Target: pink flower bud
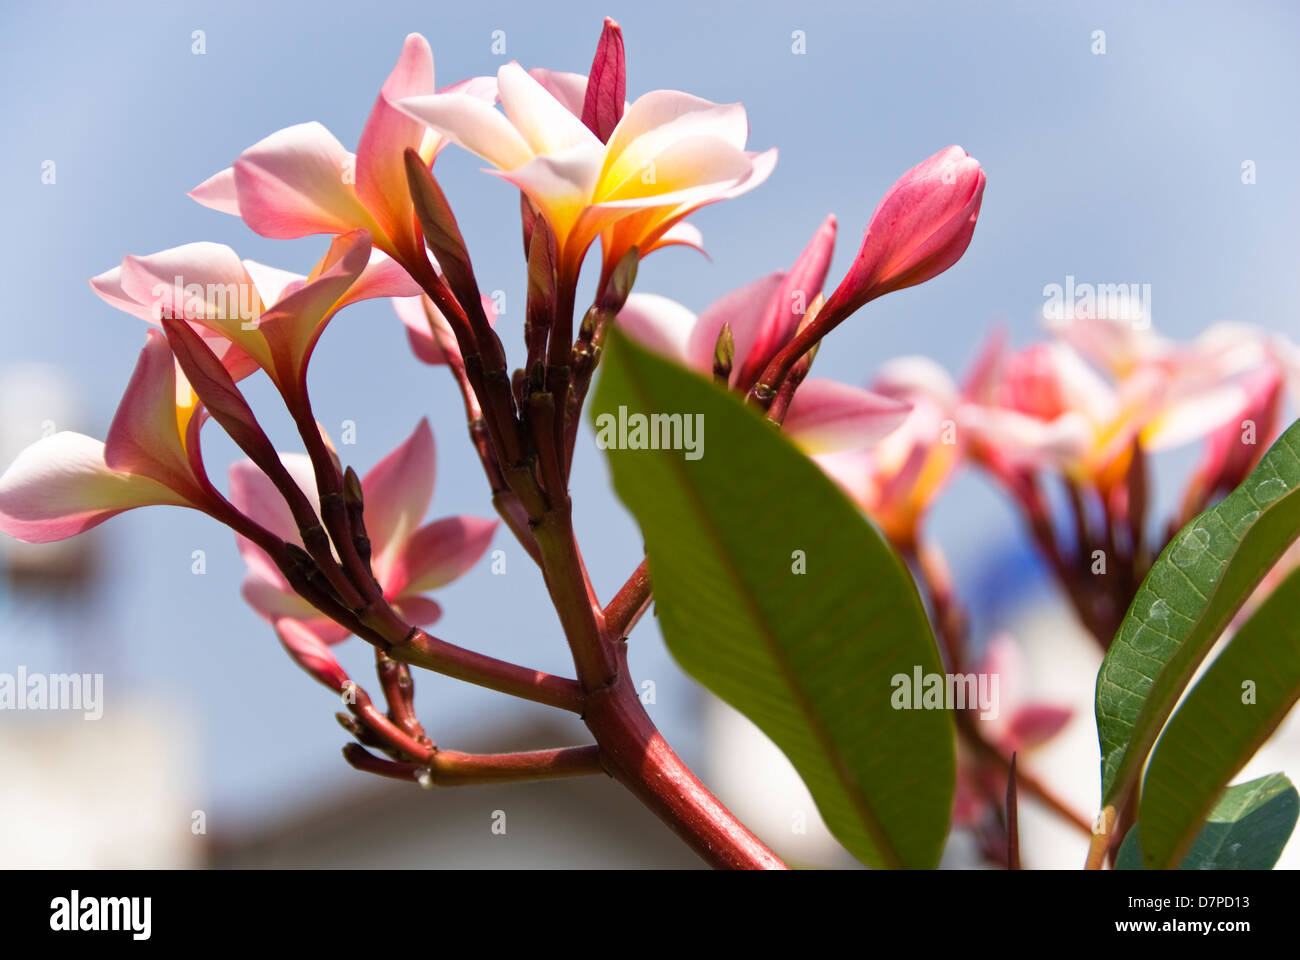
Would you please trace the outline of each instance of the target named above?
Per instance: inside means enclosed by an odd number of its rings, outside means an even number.
[[[987,177],[978,162],[957,146],[951,146],[927,159],[903,175],[887,192],[869,222],[862,246],[847,275],[828,301],[823,315],[838,320],[880,295],[927,281],[949,268],[963,255],[973,234]]]

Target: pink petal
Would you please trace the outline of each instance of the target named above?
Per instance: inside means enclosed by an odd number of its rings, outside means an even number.
[[[831,214],[819,227],[788,273],[770,303],[754,343],[737,378],[737,386],[745,390],[758,380],[767,364],[794,335],[808,308],[821,291],[833,253],[836,234],[836,218]]]
[[[259,289],[235,252],[223,244],[201,242],[187,244],[146,256],[126,256],[123,261],[120,276],[121,291],[138,303],[150,305],[154,322],[164,314],[196,322],[236,344],[248,354],[262,361],[270,359],[256,328],[264,308]]]
[[[159,504],[190,505],[183,497],[153,480],[110,469],[104,461],[104,444],[81,434],[64,431],[47,436],[23,450],[0,478],[0,531],[25,542],[42,543],[64,539],[89,529],[120,512],[134,507]]]
[[[949,409],[956,403],[958,391],[951,377],[944,368],[925,356],[904,356],[889,361],[878,370],[871,384],[873,390],[898,399],[913,400],[924,397],[930,399],[941,408]]]
[[[585,102],[588,79],[585,75],[574,73],[554,71],[543,68],[532,68],[527,72],[571,113],[576,117],[581,118]]]
[[[246,271],[255,283],[260,299],[266,307],[272,306],[286,295],[301,287],[305,283],[307,278],[300,274],[262,264],[245,258],[242,263]]]
[[[784,429],[793,441],[808,453],[826,453],[869,446],[902,425],[912,408],[910,404],[831,380],[813,378],[805,381],[796,391],[784,421]]]
[[[653,294],[631,293],[617,319],[618,326],[640,344],[685,365],[688,361],[688,346],[698,318],[682,305],[666,297]],[[710,368],[712,368],[712,348],[710,348]]]
[[[251,571],[241,584],[240,593],[245,602],[260,616],[272,622],[285,618],[307,621],[317,621],[323,619],[318,611],[286,585],[271,583]]]
[[[425,37],[413,33],[407,36],[398,60],[376,99],[358,144],[356,162],[356,195],[397,250],[414,253],[419,251],[414,228],[413,213],[405,167],[404,152],[409,148],[421,151],[427,125],[395,109],[393,104],[405,97],[435,93],[433,57]],[[432,163],[433,153],[431,144],[425,159]]]
[[[345,690],[351,680],[327,647],[327,643],[310,624],[291,619],[281,619],[274,622],[275,632],[287,652],[301,667],[326,686],[338,692]]]
[[[217,211],[240,216],[235,172],[232,166],[215,174],[189,192],[189,196],[201,204]]]
[[[1045,743],[1066,726],[1073,716],[1073,709],[1049,704],[1030,704],[1016,710],[1009,720],[1003,739],[1011,750],[1028,749]]]
[[[92,278],[89,282],[94,292],[105,302],[118,309],[155,325],[159,322],[152,307],[148,302],[142,303],[129,296],[121,286],[121,270],[120,265]]]
[[[629,105],[608,141],[610,167],[618,166],[633,170],[644,167],[646,161],[670,142],[702,133],[718,138],[735,149],[743,151],[748,135],[748,119],[742,104],[717,104],[679,91],[657,90],[645,94]]]
[[[436,465],[434,438],[427,419],[421,419],[414,431],[400,446],[386,456],[367,473],[362,482],[365,500],[364,517],[367,534],[371,541],[377,575],[383,583],[388,563],[418,526],[428,510],[433,494]]]
[[[510,170],[529,162],[535,156],[525,139],[503,115],[480,97],[467,93],[443,93],[402,99],[395,104],[398,110],[424,123],[442,135],[502,170]]]
[[[724,324],[729,324],[735,339],[735,356],[732,379],[734,383],[758,336],[766,311],[777,293],[785,276],[784,271],[776,271],[724,295],[703,311],[691,336],[687,350],[689,366],[702,371],[710,370],[717,339]]]
[[[188,394],[189,386],[179,375],[165,336],[159,331],[151,329],[110,427],[104,449],[104,462],[113,470],[149,477],[190,500],[202,500],[204,493],[193,472],[182,431],[188,423],[189,414],[178,411],[178,387]]]
[[[372,298],[404,298],[420,296],[421,288],[400,264],[379,250],[372,250],[369,262],[355,281],[335,305],[333,309],[337,311],[350,304]]]
[[[308,361],[318,339],[340,302],[370,262],[370,236],[365,230],[356,230],[337,237],[308,280],[302,287],[287,295],[263,315],[259,329],[272,359],[270,371],[281,389],[300,390]]]
[[[438,621],[442,613],[441,607],[434,601],[428,598],[416,595],[405,595],[393,600],[391,604],[405,621],[415,626],[426,627]]]
[[[600,146],[601,142],[590,130],[547,90],[516,63],[507,63],[498,70],[498,90],[505,116],[528,144],[533,153],[544,155],[566,152],[576,147]]]
[[[457,579],[470,569],[486,553],[499,521],[463,516],[439,520],[421,527],[412,534],[395,557],[384,583],[386,592],[401,594],[421,593],[433,590]]]
[[[652,244],[646,252],[668,246],[677,245],[689,246],[705,254],[702,234],[695,226],[687,222],[683,221],[664,231],[657,241]]]
[[[353,156],[320,123],[310,122],[282,129],[244,151],[234,165],[240,212],[247,225],[261,235],[274,238],[291,238],[320,233],[343,233],[359,227],[373,229],[377,226],[358,200],[351,181],[355,176]]]
[[[286,542],[302,545],[297,526],[283,496],[268,477],[248,459],[232,464],[229,471],[229,499],[239,511]],[[245,538],[236,536],[237,546],[248,567],[263,580],[287,590],[288,586],[278,568],[263,551]],[[318,501],[317,486],[310,460],[305,454],[282,454],[280,459],[288,472],[315,507]]]

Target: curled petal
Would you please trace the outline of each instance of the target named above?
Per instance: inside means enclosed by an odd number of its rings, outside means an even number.
[[[234,164],[239,210],[244,220],[256,233],[273,238],[291,238],[320,233],[342,233],[360,227],[378,231],[375,223],[358,200],[352,182],[355,176],[355,157],[320,123],[312,122],[281,129],[243,152]]]
[[[327,687],[341,693],[351,681],[329,649],[326,642],[308,624],[292,619],[282,618],[274,622],[275,631],[286,651],[301,667]]]
[[[104,461],[112,469],[151,478],[190,500],[200,500],[205,496],[203,485],[196,476],[187,447],[190,423],[198,400],[179,371],[164,334],[151,329],[110,427],[104,449]]]
[[[423,152],[426,125],[392,106],[402,98],[435,93],[433,57],[427,41],[420,34],[412,33],[406,37],[399,59],[377,97],[358,144],[356,162],[356,196],[372,215],[385,236],[391,240],[395,248],[407,252],[418,252],[413,224],[412,209],[403,156],[407,148],[414,148],[428,164],[432,162],[435,143],[430,143]]]
[[[433,495],[436,465],[434,438],[427,419],[422,418],[410,436],[369,471],[362,481],[365,502],[364,517],[367,534],[372,543],[375,571],[381,582],[386,582],[386,573],[393,556],[416,529],[427,512]]]
[[[199,203],[217,211],[239,216],[240,212],[234,167],[229,167],[217,173],[191,190],[188,195]]]
[[[516,63],[507,63],[498,70],[498,90],[505,116],[527,143],[534,154],[557,154],[579,147],[601,146],[598,138],[556,98]]]
[[[468,93],[442,93],[403,99],[395,104],[396,108],[407,115],[426,124],[442,135],[502,170],[512,170],[530,161],[534,155],[533,150],[508,119],[482,98]]]
[[[0,478],[0,531],[25,542],[42,543],[64,539],[84,531],[125,510],[141,506],[163,504],[193,506],[184,497],[156,481],[109,468],[104,460],[104,444],[85,435],[66,431],[50,435],[23,450]]]
[[[335,238],[328,252],[303,286],[287,295],[263,315],[259,328],[271,360],[268,370],[282,389],[300,390],[308,361],[318,339],[328,321],[371,261],[370,235],[365,230],[356,230]],[[373,295],[384,295],[381,283],[381,289]]]
[[[588,77],[581,74],[549,70],[544,68],[532,68],[527,72],[574,116],[581,118],[586,97]]]

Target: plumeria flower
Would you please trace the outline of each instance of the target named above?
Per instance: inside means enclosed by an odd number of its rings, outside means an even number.
[[[588,247],[600,235],[606,274],[633,245],[644,255],[659,246],[672,229],[699,207],[747,191],[766,179],[775,164],[775,149],[758,155],[745,149],[749,124],[741,104],[720,105],[676,91],[655,90],[630,103],[605,143],[582,121],[573,78],[558,77],[549,88],[513,61],[498,70],[497,87],[504,114],[483,99],[460,91],[398,100],[397,108],[490,163],[495,174],[517,186],[543,216],[556,237],[561,274],[573,279]]]
[[[230,168],[221,171],[191,191],[190,196],[206,206],[241,217],[256,233],[273,238],[293,238],[319,233],[344,235],[359,228],[368,231],[376,247],[407,264],[423,257],[423,247],[413,215],[403,152],[412,147],[430,165],[448,141],[392,106],[401,99],[435,92],[433,57],[426,39],[417,33],[407,36],[398,60],[378,94],[354,156],[322,125],[313,121],[282,129],[244,151]],[[495,81],[480,77],[463,81],[441,91],[488,104],[496,98]]]
[[[420,289],[394,260],[371,248],[368,234],[359,230],[338,237],[307,277],[239,258],[227,245],[195,242],[147,256],[127,256],[118,267],[92,278],[91,287],[109,304],[156,325],[165,315],[185,320],[202,333],[236,380],[261,367],[288,396],[301,391],[309,358],[328,321],[344,306],[366,298],[414,295]]]
[[[1012,465],[1054,467],[1076,481],[1091,483],[1106,491],[1114,486],[1126,473],[1135,441],[1145,451],[1161,451],[1200,438],[1228,421],[1248,399],[1239,378],[1251,358],[1264,355],[1253,347],[1227,353],[1206,341],[1185,349],[1141,334],[1141,342],[1123,342],[1112,323],[1099,321],[1096,354],[1109,367],[1110,379],[1065,339],[1033,345],[1004,359],[997,400],[969,407],[963,419],[965,426]]]
[[[735,342],[729,387],[743,393],[775,353],[793,336],[803,315],[803,308],[820,290],[830,258],[835,229],[833,217],[821,227],[790,272],[777,271],[723,296],[697,317],[685,307],[663,296],[632,293],[617,320],[619,327],[642,344],[690,368],[709,374],[713,371],[715,347],[724,325],[730,328]],[[782,424],[787,435],[808,454],[867,446],[900,425],[909,412],[907,403],[834,381],[809,378],[798,387]]]
[[[362,480],[365,529],[371,542],[373,571],[385,597],[409,623],[423,626],[434,622],[440,614],[438,604],[422,595],[453,581],[469,570],[487,550],[498,522],[463,515],[421,524],[433,496],[435,472],[435,443],[427,420],[421,420],[411,436],[370,470]],[[241,590],[246,601],[285,636],[283,620],[295,620],[323,642],[334,643],[347,637],[347,629],[324,617],[294,591],[268,555],[244,537],[237,537],[238,547],[249,568]],[[297,527],[283,499],[268,477],[249,460],[235,463],[230,470],[230,500],[239,510],[287,542],[301,544]],[[306,454],[282,454],[282,463],[316,507],[314,472]]]
[[[192,389],[177,366],[162,332],[151,330],[109,430],[106,443],[72,431],[57,432],[24,449],[0,478],[0,531],[29,543],[62,540],[94,527],[122,511],[141,506],[165,504],[189,507],[216,515],[222,502],[206,476],[199,447],[199,432],[205,417]]]

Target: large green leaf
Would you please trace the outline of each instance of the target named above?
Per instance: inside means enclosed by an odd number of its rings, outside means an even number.
[[[1213,808],[1182,863],[1181,870],[1268,870],[1275,865],[1295,826],[1300,809],[1300,794],[1283,774],[1273,774],[1228,788]],[[1143,869],[1143,860],[1138,847],[1146,842],[1146,835],[1138,836],[1143,823],[1139,822],[1126,836],[1116,858],[1115,869]]]
[[[900,560],[872,525],[825,475],[768,422],[712,382],[650,353],[615,332],[608,347],[594,404],[598,444],[617,435],[601,431],[621,414],[630,425],[638,414],[679,414],[703,425],[701,457],[688,460],[685,450],[608,449],[616,490],[638,519],[644,534],[659,621],[669,649],[687,672],[752,720],[781,748],[802,776],[832,832],[856,857],[873,866],[935,866],[947,832],[955,782],[955,724],[947,709],[893,709],[894,678],[941,672],[939,655],[918,592]]]
[[[1096,711],[1102,758],[1102,804],[1114,804],[1133,784],[1160,730],[1199,664],[1238,609],[1300,531],[1300,426],[1297,422],[1284,433],[1242,485],[1219,504],[1198,516],[1173,538],[1142,583],[1099,672],[1096,689]]]
[[[1180,705],[1157,741],[1143,781],[1139,820],[1143,826],[1142,849],[1145,865],[1150,868],[1175,867],[1196,836],[1201,823],[1224,787],[1268,738],[1300,698],[1300,621],[1294,613],[1300,608],[1300,571],[1295,571],[1276,587],[1199,679]]]

